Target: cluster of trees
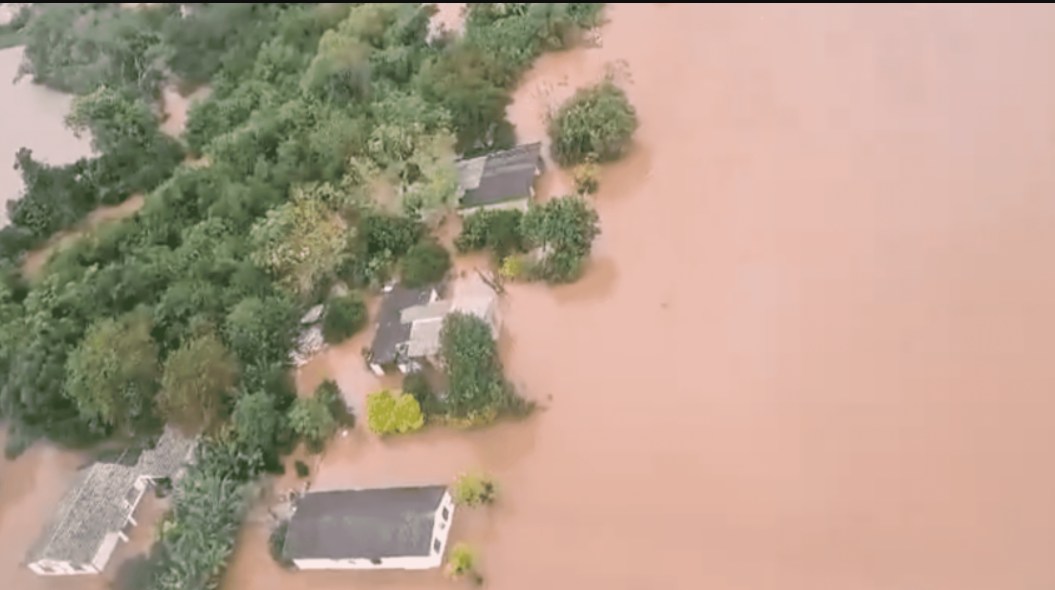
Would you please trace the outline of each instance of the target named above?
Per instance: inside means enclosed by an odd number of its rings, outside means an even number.
[[[427,238],[423,214],[450,204],[458,178],[449,159],[457,151],[512,140],[503,111],[516,78],[542,50],[561,47],[598,18],[601,4],[471,5],[464,40],[426,38],[433,7],[417,4],[195,4],[185,19],[174,4],[127,12],[109,4],[38,4],[20,31],[27,41],[25,73],[44,83],[79,94],[68,124],[91,133],[98,155],[61,168],[42,165],[26,150],[17,157],[27,193],[12,206],[12,224],[0,231],[0,413],[10,426],[7,452],[12,456],[40,437],[68,446],[86,446],[117,434],[135,437],[154,435],[164,421],[204,436],[197,461],[174,493],[175,503],[154,559],[150,588],[217,588],[253,483],[262,471],[282,468],[277,458],[301,437],[317,448],[341,422],[335,386],[326,386],[310,398],[297,399],[287,369],[299,317],[341,281],[355,289],[377,285],[398,271],[424,281],[450,264]],[[444,327],[444,364],[453,383],[445,411],[468,422],[524,405],[505,381],[489,329],[474,318],[457,316]],[[118,203],[137,191],[147,194],[143,208],[127,221],[100,229],[58,253],[31,283],[16,267],[24,251],[80,219],[97,205]],[[213,93],[189,113],[185,147],[159,132],[153,107],[160,83],[174,76],[190,84],[209,81]],[[355,332],[356,306],[331,304],[333,333]],[[182,164],[185,149],[208,163]]]
[[[532,204],[526,213],[516,210],[486,210],[475,212],[466,218],[462,232],[455,241],[456,248],[462,252],[488,249],[501,267],[503,276],[514,279],[540,279],[555,283],[573,282],[581,276],[584,262],[591,252],[594,239],[600,234],[599,217],[588,201],[579,196],[566,196],[550,200],[540,205]],[[534,256],[523,256],[533,250]]]
[[[466,472],[457,477],[453,486],[453,499],[456,504],[469,507],[474,507],[493,504],[498,496],[497,483],[493,477],[483,472]]]
[[[580,89],[550,117],[548,133],[552,141],[551,148],[553,159],[564,167],[592,162],[604,162],[618,159],[626,150],[638,125],[636,111],[629,101],[625,93],[609,76],[598,84]]]
[[[425,420],[420,404],[414,396],[404,392],[394,395],[388,389],[367,395],[367,423],[370,430],[378,435],[404,434],[416,431],[423,427]]]

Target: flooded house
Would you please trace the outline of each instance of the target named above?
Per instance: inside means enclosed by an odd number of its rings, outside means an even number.
[[[127,528],[138,525],[133,515],[141,500],[154,483],[163,478],[177,480],[193,454],[194,440],[182,436],[168,427],[155,446],[141,451],[137,458],[125,453],[114,463],[96,462],[82,473],[61,501],[55,517],[30,549],[27,561],[28,568],[38,575],[63,575],[98,574],[102,572],[120,541],[127,542]]]
[[[460,211],[463,215],[484,209],[494,209],[513,208],[526,209],[535,192],[534,186],[535,180],[542,170],[541,143],[532,143],[474,158],[460,160],[456,164],[459,174],[458,202]]]
[[[419,370],[426,364],[437,365],[441,341],[440,337],[444,319],[449,313],[458,312],[475,315],[488,323],[496,340],[500,324],[496,294],[480,280],[472,279],[459,283],[452,299],[443,299],[442,285],[434,285],[416,289],[411,289],[397,285],[386,287],[379,315],[379,325],[370,349],[369,366],[374,373],[380,376],[395,369],[405,374]]]
[[[398,569],[415,570],[435,568],[441,565],[455,505],[445,485],[311,492],[300,498],[289,521],[282,553],[299,569]]]

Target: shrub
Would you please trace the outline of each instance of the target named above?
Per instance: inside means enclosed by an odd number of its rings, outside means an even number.
[[[453,488],[455,504],[471,507],[494,504],[497,494],[497,486],[495,480],[490,475],[483,473],[470,472],[461,474],[455,481]]]
[[[476,551],[469,545],[465,543],[459,543],[452,549],[444,572],[447,577],[454,579],[461,579],[465,577],[472,577],[477,584],[481,584],[483,580],[476,570],[477,558]]]
[[[321,452],[325,441],[335,433],[337,426],[336,421],[327,403],[317,397],[310,398],[298,398],[291,408],[289,416],[290,425],[297,434],[305,439],[309,450],[313,452]]]
[[[345,402],[338,386],[333,380],[326,380],[318,386],[314,394],[316,398],[327,407],[339,426],[350,428],[354,427],[355,417]]]
[[[413,396],[405,394],[394,396],[386,390],[367,395],[367,425],[371,431],[382,436],[395,433],[402,434],[413,432],[421,428],[424,424],[424,418],[419,403]]]
[[[466,253],[486,249],[490,250],[500,261],[511,253],[524,251],[524,241],[521,229],[523,212],[518,209],[502,209],[498,210],[482,210],[474,212],[464,219],[462,231],[456,239],[454,244],[459,253]]]
[[[590,159],[576,167],[574,175],[574,180],[575,190],[577,194],[582,195],[595,194],[599,187],[600,173],[600,167]]]
[[[327,303],[326,310],[323,320],[322,330],[324,339],[328,344],[336,344],[346,340],[359,331],[365,326],[367,319],[367,312],[365,304],[361,296],[356,293],[334,298]]]
[[[402,281],[408,287],[415,288],[440,281],[452,266],[450,254],[443,246],[433,240],[426,240],[410,248],[402,261],[401,275]]]
[[[271,556],[275,562],[284,568],[290,569],[293,565],[292,561],[284,555],[284,545],[288,527],[288,522],[284,521],[276,526],[272,531],[269,538],[269,547]],[[298,460],[298,466],[301,464]]]
[[[522,255],[518,254],[510,255],[505,258],[499,271],[500,276],[504,279],[513,281],[528,277],[530,275],[531,267],[528,260]]]
[[[552,156],[561,166],[570,166],[582,163],[593,157],[599,162],[615,160],[622,155],[638,125],[635,109],[629,102],[624,91],[608,78],[596,85],[581,89],[560,107],[550,120],[548,132],[552,142]]]
[[[300,460],[295,460],[295,470],[298,478],[307,478],[310,472],[309,468],[307,464]]]
[[[445,402],[451,417],[477,424],[489,422],[495,418],[499,412],[510,407],[510,403],[515,396],[504,378],[496,344],[489,325],[483,320],[473,315],[457,312],[445,316],[441,336],[440,358],[449,378],[449,390]]]

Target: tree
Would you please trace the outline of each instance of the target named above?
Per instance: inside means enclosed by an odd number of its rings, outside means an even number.
[[[425,240],[409,249],[402,261],[402,281],[407,287],[415,288],[440,281],[452,265],[450,254],[444,247],[434,240]]]
[[[218,425],[224,411],[225,401],[238,375],[237,362],[213,333],[209,332],[189,339],[166,359],[162,376],[160,402],[162,408],[171,419],[186,430],[211,429]]]
[[[337,423],[330,408],[325,401],[315,397],[303,397],[297,399],[290,410],[289,417],[292,429],[306,440],[309,449],[315,452],[321,451],[324,444],[336,431]]]
[[[148,313],[136,312],[124,316],[117,320],[105,319],[95,322],[88,330],[84,339],[68,358],[66,391],[87,418],[126,429],[130,428],[137,419],[151,412],[159,372],[156,346],[151,336],[152,322]]]
[[[246,447],[260,450],[266,454],[273,451],[277,435],[280,429],[281,417],[272,400],[265,392],[255,392],[241,395],[236,402],[232,418],[237,437]]]
[[[548,132],[552,142],[552,155],[561,166],[569,166],[582,163],[593,157],[598,162],[610,161],[620,157],[624,152],[638,126],[636,111],[627,98],[625,92],[607,78],[596,85],[581,89],[570,99],[563,104],[549,122]]]
[[[302,297],[310,294],[322,279],[335,271],[345,259],[348,240],[346,224],[333,210],[326,196],[334,189],[327,185],[307,185],[294,188],[290,201],[267,213],[267,217],[252,228],[251,238],[254,249],[252,261],[276,274],[280,284],[294,294]]]
[[[224,324],[226,339],[232,350],[247,364],[268,364],[284,361],[292,344],[297,322],[294,306],[287,298],[280,296],[264,298],[252,296],[244,299],[234,306],[228,315]]]
[[[344,296],[335,297],[327,303],[322,328],[324,340],[329,344],[335,344],[345,341],[363,328],[367,320],[367,310],[362,298],[358,293],[352,293]]]
[[[589,255],[593,241],[600,233],[599,218],[596,212],[583,197],[565,196],[551,200],[542,205],[532,205],[522,219],[521,229],[526,240],[533,246],[541,250],[542,259],[536,270],[541,278],[556,283],[572,282],[581,275],[583,259]]]
[[[591,194],[596,193],[599,187],[600,175],[600,168],[590,157],[585,162],[577,166],[575,170],[574,177],[575,190],[577,194],[585,196]]]
[[[489,325],[477,316],[460,312],[454,312],[445,316],[441,334],[440,359],[447,373],[449,382],[446,404],[449,411],[454,417],[489,423],[509,402],[509,387],[504,378],[496,344]]]
[[[367,425],[371,431],[382,436],[392,434],[406,434],[420,429],[424,424],[424,418],[417,400],[413,396],[406,394],[399,394],[395,396],[386,390],[367,395]]]
[[[453,488],[455,504],[471,507],[493,504],[497,496],[497,484],[493,477],[485,473],[479,472],[467,472],[461,474],[455,481]]]
[[[459,253],[465,253],[485,249],[489,249],[498,260],[504,259],[510,254],[524,251],[524,240],[521,230],[522,211],[518,209],[506,209],[488,210],[484,209],[473,213],[464,218],[462,230],[454,244]]]

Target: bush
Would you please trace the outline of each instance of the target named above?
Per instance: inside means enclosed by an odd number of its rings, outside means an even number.
[[[458,543],[452,550],[449,557],[448,562],[444,570],[446,576],[453,579],[461,579],[465,577],[472,577],[477,584],[482,584],[482,578],[476,570],[477,558],[475,550],[469,545],[465,543]]]
[[[490,475],[482,473],[463,473],[456,479],[453,487],[455,504],[471,507],[493,504],[497,496],[497,486],[495,480]]]
[[[440,281],[452,266],[450,254],[443,246],[431,239],[421,242],[409,249],[402,261],[401,275],[402,281],[408,287],[415,288]]]
[[[297,434],[305,439],[309,452],[321,452],[326,440],[330,438],[336,432],[337,424],[327,402],[316,397],[310,398],[298,398],[290,410],[289,418],[291,427]]]
[[[412,395],[402,394],[395,396],[386,390],[367,395],[367,424],[369,429],[378,435],[405,434],[419,430],[424,424],[424,418],[419,403]]]
[[[600,173],[600,167],[590,159],[576,167],[574,177],[575,190],[578,195],[587,195],[596,193],[599,187]]]
[[[624,91],[613,83],[611,79],[606,79],[599,84],[581,89],[560,107],[549,123],[548,133],[552,141],[552,157],[562,166],[570,166],[582,163],[593,157],[598,162],[616,160],[622,155],[638,125],[635,109],[629,102]]]
[[[464,218],[462,231],[453,243],[460,254],[485,249],[489,250],[500,260],[512,253],[524,251],[524,241],[521,229],[523,212],[518,209],[501,209],[497,210],[479,210]]]
[[[269,538],[269,547],[271,556],[275,562],[284,568],[288,569],[293,567],[293,561],[284,556],[284,545],[288,528],[288,522],[284,521],[276,526],[272,531]],[[298,466],[303,463],[297,462]]]
[[[300,460],[295,460],[295,470],[298,478],[307,478],[310,472],[309,468],[307,464]]]
[[[345,402],[338,385],[334,380],[326,380],[318,386],[314,394],[316,398],[327,407],[337,424],[342,427],[350,428],[354,427],[355,419],[354,415]]]
[[[326,310],[323,320],[322,330],[324,339],[328,344],[336,344],[348,339],[363,328],[367,321],[367,312],[365,304],[361,296],[356,293],[334,298],[327,303]]]

